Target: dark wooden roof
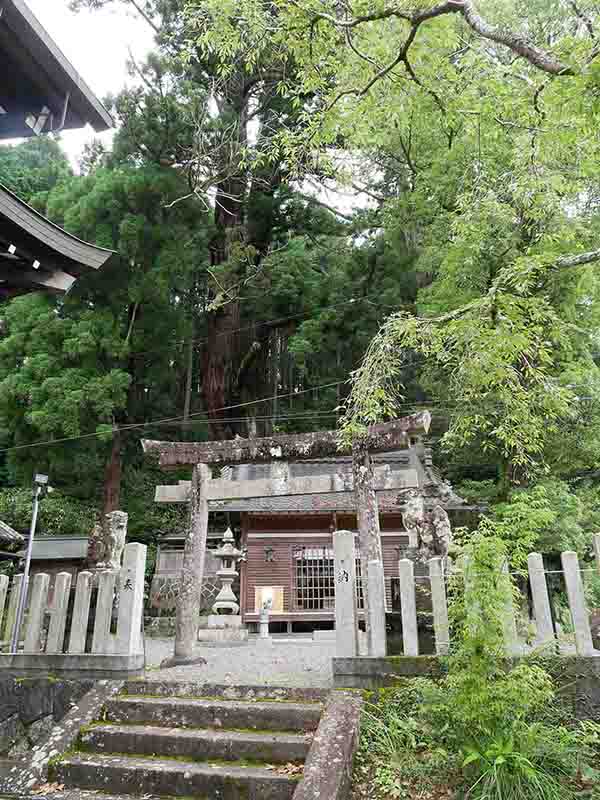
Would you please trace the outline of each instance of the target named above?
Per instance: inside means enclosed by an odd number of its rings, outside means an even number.
[[[62,126],[66,129],[82,128],[89,123],[97,133],[114,126],[110,115],[22,0],[3,0],[0,4],[0,139],[26,137],[55,130]]]
[[[46,537],[41,536],[34,539],[32,554],[32,560],[54,561],[55,560],[83,560],[87,557],[88,547],[88,537],[66,536],[60,537],[56,536]],[[26,551],[22,550],[17,553],[23,557],[26,555]]]
[[[44,217],[0,183],[0,294],[11,295],[38,289],[44,289],[58,293],[67,291],[78,277],[87,272],[97,270],[118,257],[114,252],[85,242],[71,235]]]

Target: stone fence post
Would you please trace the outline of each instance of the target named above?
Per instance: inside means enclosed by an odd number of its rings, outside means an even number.
[[[356,559],[354,539],[354,533],[350,531],[338,530],[333,533],[334,555],[335,624],[336,628],[336,657],[341,658],[350,658],[358,656],[358,626],[356,580]],[[365,574],[363,581],[368,580]]]

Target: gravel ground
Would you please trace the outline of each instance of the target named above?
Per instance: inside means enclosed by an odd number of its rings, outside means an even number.
[[[332,673],[332,661],[335,649],[334,642],[314,642],[304,639],[274,638],[272,643],[262,643],[257,639],[251,639],[247,645],[232,647],[210,647],[198,645],[194,653],[206,658],[207,664],[178,667],[160,670],[160,664],[162,660],[171,656],[173,652],[173,639],[146,638],[147,678],[239,685],[284,686],[314,688],[331,688],[333,684]]]

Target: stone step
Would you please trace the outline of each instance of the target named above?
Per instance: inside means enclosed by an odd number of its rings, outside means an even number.
[[[79,749],[104,753],[132,754],[181,757],[191,760],[218,760],[229,761],[248,760],[272,763],[305,762],[313,735],[261,733],[156,727],[140,725],[107,725],[103,724],[87,729],[79,736]]]
[[[106,703],[106,721],[128,724],[146,724],[171,728],[175,727],[233,729],[286,732],[311,732],[316,730],[322,710],[321,704],[301,704],[275,701],[269,702],[249,702],[171,697],[166,698],[117,696]]]
[[[56,764],[54,779],[69,788],[94,789],[109,793],[114,792],[138,795],[163,795],[193,797],[204,800],[291,800],[298,780],[265,768],[209,763],[199,763],[180,761],[173,759],[143,758],[109,755],[76,753],[65,757]]]
[[[331,691],[324,689],[293,687],[263,686],[238,686],[226,684],[209,684],[196,681],[167,681],[139,679],[129,681],[124,685],[123,695],[140,695],[160,697],[185,697],[208,698],[246,701],[277,700],[298,703],[324,703]]]

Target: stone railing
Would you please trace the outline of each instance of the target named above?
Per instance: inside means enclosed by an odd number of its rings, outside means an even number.
[[[505,649],[508,656],[518,656],[541,648],[560,654],[582,656],[600,656],[600,651],[594,647],[589,610],[586,602],[583,576],[585,572],[600,572],[600,535],[594,535],[595,565],[581,570],[576,552],[566,551],[561,554],[562,569],[558,571],[564,582],[572,626],[572,633],[566,636],[553,619],[547,576],[541,553],[531,553],[528,557],[528,572],[534,634],[528,642],[518,633],[516,610],[511,602],[503,609]],[[442,558],[433,558],[428,561],[428,576],[415,576],[414,562],[408,559],[400,559],[398,563],[403,656],[420,656],[417,604],[417,597],[425,595],[429,598],[429,613],[432,617],[436,654],[441,655],[448,653],[450,645],[450,629],[448,615],[447,588],[448,568],[459,571],[456,567],[446,567]],[[359,654],[358,639],[358,616],[355,599],[355,557],[354,534],[339,530],[334,536],[336,611],[336,655],[338,659],[356,658]],[[382,657],[386,656],[385,607],[371,609],[370,621],[376,646],[375,656]],[[380,562],[368,561],[369,584],[383,581],[383,569]]]
[[[98,676],[136,673],[143,669],[144,659],[142,632],[144,593],[144,575],[147,549],[145,545],[130,543],[125,546],[121,568],[79,573],[77,577],[72,613],[68,614],[70,602],[72,575],[63,571],[55,576],[52,605],[48,605],[50,575],[43,573],[35,574],[30,583],[27,602],[27,610],[19,635],[19,651],[11,653],[8,643],[12,640],[23,575],[15,575],[9,590],[8,576],[0,576],[0,629],[4,646],[0,658],[0,669],[6,669],[24,674],[29,672],[78,673]],[[45,618],[49,613],[50,619],[47,627]],[[8,607],[4,613],[8,593]]]

